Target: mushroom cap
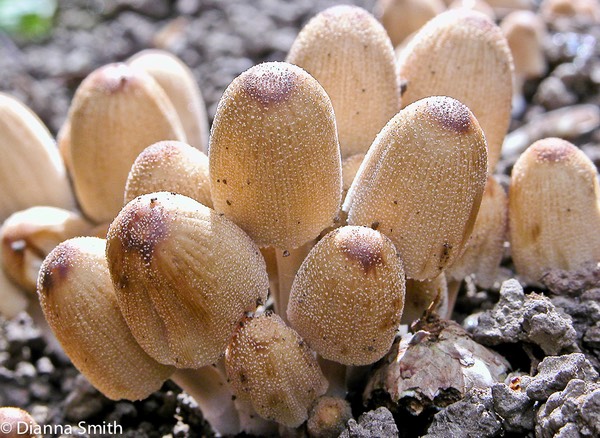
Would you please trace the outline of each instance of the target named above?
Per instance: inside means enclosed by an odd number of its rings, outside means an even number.
[[[238,76],[228,87],[219,103],[211,133],[209,160],[212,198],[215,210],[224,214],[247,232],[259,246],[276,246],[282,249],[296,248],[317,237],[321,230],[332,224],[339,208],[341,197],[341,162],[334,115],[330,99],[319,83],[301,68],[287,63],[271,62],[255,66]]]
[[[250,401],[257,413],[265,419],[276,421],[289,427],[297,427],[308,419],[308,410],[317,398],[325,393],[328,383],[321,371],[312,351],[296,332],[285,324],[277,314],[263,314],[253,318],[247,319],[241,323],[226,351],[225,362],[227,375],[237,396]]]
[[[402,258],[407,278],[422,280],[434,278],[460,255],[472,230],[483,194],[486,178],[486,147],[483,132],[473,114],[465,105],[450,97],[437,96],[419,100],[398,113],[383,129],[370,149],[346,197],[343,209],[348,212],[348,224],[369,226],[377,229],[392,240]]]
[[[63,162],[50,133],[44,124],[29,108],[13,97],[4,93],[0,93],[0,151],[2,158],[0,162],[0,224],[12,213],[37,205],[47,205],[70,209],[76,207]]]
[[[485,134],[488,145],[489,171],[493,170],[500,156],[500,149],[510,123],[512,91],[512,57],[506,39],[498,26],[482,13],[465,9],[445,11],[427,23],[408,44],[398,58],[398,71],[401,78],[406,81],[407,87],[402,96],[404,106],[428,96],[441,95],[452,97],[467,105],[476,117]]]
[[[550,269],[575,270],[590,262],[600,262],[600,191],[596,167],[584,153],[571,143],[557,138],[546,138],[533,143],[518,159],[512,170],[509,194],[509,224],[512,259],[519,274],[532,281],[539,281],[544,272]]]
[[[156,49],[146,49],[132,56],[127,62],[132,67],[144,70],[155,79],[172,102],[181,122],[188,143],[203,152],[207,152],[209,128],[205,105],[201,92],[190,68],[176,56],[167,51]]]
[[[493,176],[489,176],[485,188],[478,215],[470,238],[467,243],[463,254],[446,272],[446,276],[451,280],[461,281],[466,277],[473,274],[475,283],[483,287],[490,288],[497,277],[500,264],[505,251],[504,245],[508,237],[508,198],[506,192]]]
[[[418,30],[431,19],[442,12],[447,8],[442,0],[379,0],[376,5],[376,14],[389,36],[393,47],[400,45],[409,35]]]
[[[214,363],[221,357],[238,323],[247,311],[254,311],[258,305],[266,301],[269,284],[264,260],[258,248],[246,234],[232,222],[196,201],[182,195],[161,192],[140,196],[126,205],[112,223],[108,231],[107,258],[119,305],[134,336],[147,353],[161,363],[174,365],[179,368],[197,368]]]
[[[539,15],[531,11],[525,10],[519,10],[508,14],[502,21],[500,26],[506,38],[513,57],[515,75],[524,79],[540,77],[547,71],[547,64],[543,46],[545,37],[547,32],[545,24]]]
[[[106,241],[95,237],[78,237],[59,244],[45,259],[41,268],[38,283],[38,294],[44,315],[56,337],[75,366],[99,391],[113,400],[122,399],[137,400],[145,398],[160,388],[173,372],[173,368],[158,363],[144,352],[132,335],[120,311],[111,280],[105,255]]]
[[[208,157],[202,152],[186,143],[175,141],[162,141],[149,146],[141,152],[133,164],[126,182],[124,199],[126,203],[141,195],[155,192],[166,191],[173,192],[187,196],[211,208],[212,202],[210,191],[209,168]]]
[[[303,68],[321,84],[331,99],[333,105],[338,132],[342,158],[361,153],[365,153],[380,130],[400,109],[400,90],[397,78],[393,47],[385,30],[377,20],[368,12],[360,7],[344,5],[338,5],[325,10],[313,18],[301,31],[293,44],[286,60]]]
[[[405,280],[402,262],[391,240],[379,232],[366,227],[346,226],[332,231],[319,241],[307,256],[296,275],[292,288],[287,314],[291,325],[314,350],[326,359],[349,365],[365,365],[375,362],[385,355],[391,346],[403,312],[405,289]]]
[[[39,269],[43,260],[56,245],[70,238],[87,235],[91,232],[92,225],[78,214],[61,208],[42,206],[36,206],[13,214],[5,221],[0,229],[0,239],[2,247],[0,261],[4,270],[13,282],[28,292],[35,294]]]
[[[90,74],[77,89],[69,112],[70,161],[74,188],[82,210],[90,219],[98,223],[112,220],[123,206],[123,194],[128,174],[135,159],[144,148],[160,140],[185,140],[185,135],[175,109],[163,90],[149,74],[121,63],[102,66]]]
[[[16,407],[0,407],[0,424],[2,427],[0,431],[2,438],[39,438],[39,435],[35,431],[39,426],[27,411],[21,409]]]

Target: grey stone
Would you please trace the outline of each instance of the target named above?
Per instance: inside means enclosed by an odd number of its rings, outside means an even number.
[[[526,393],[519,389],[514,390],[504,384],[500,383],[492,386],[493,406],[495,413],[501,418],[504,429],[509,432],[520,433],[528,431],[533,429],[536,410],[534,406],[534,401],[529,398]]]
[[[379,407],[378,409],[364,413],[359,417],[358,422],[353,419],[349,420],[346,430],[340,434],[340,438],[364,438],[387,437],[391,438],[399,436],[399,432],[391,412],[386,407]]]

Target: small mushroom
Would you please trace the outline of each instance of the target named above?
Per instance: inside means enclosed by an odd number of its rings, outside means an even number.
[[[538,282],[545,271],[552,269],[575,270],[590,262],[600,263],[600,190],[596,167],[586,155],[571,143],[557,138],[546,138],[533,143],[519,158],[513,167],[509,192],[509,226],[512,257],[517,273],[531,281]]]
[[[467,106],[473,112],[485,134],[488,148],[489,171],[492,172],[500,156],[502,142],[509,126],[511,111],[512,87],[512,57],[506,40],[499,27],[487,17],[481,13],[465,9],[458,9],[445,12],[437,16],[425,25],[409,43],[401,53],[398,62],[399,75],[406,83],[406,90],[402,97],[404,106],[428,96],[443,95],[455,98]]]
[[[279,296],[274,297],[277,312],[284,314],[293,277],[307,250],[301,246],[309,244],[325,228],[333,224],[341,202],[341,161],[332,104],[323,87],[311,76],[299,67],[286,63],[272,62],[258,65],[241,74],[227,88],[217,108],[210,141],[209,162],[212,200],[216,211],[223,213],[249,234],[260,247],[273,246],[277,248],[279,283]]]
[[[449,4],[448,9],[453,9],[464,8],[483,13],[485,15],[493,21],[496,21],[496,14],[493,8],[489,4],[489,2],[482,0],[454,0]]]
[[[331,99],[335,115],[342,158],[366,152],[376,135],[392,116],[396,114],[400,108],[400,90],[397,81],[396,68],[393,48],[386,32],[376,19],[367,11],[357,6],[338,5],[325,10],[312,19],[300,32],[288,54],[287,61],[303,68],[321,84]]]
[[[71,209],[75,207],[74,197],[70,188],[64,164],[48,130],[41,120],[26,106],[14,98],[4,93],[0,93],[0,153],[2,157],[0,161],[0,223],[13,213],[37,205],[45,205]]]
[[[185,140],[185,135],[175,109],[163,90],[153,78],[142,70],[133,69],[124,63],[106,65],[92,72],[77,89],[70,108],[68,124],[71,128],[67,134],[69,139],[70,163],[74,188],[83,213],[96,223],[111,221],[123,205],[123,193],[128,174],[135,159],[144,148],[160,140]]]
[[[593,23],[600,23],[600,5],[597,0],[542,0],[539,6],[539,13],[544,19],[549,24],[561,19],[576,19]]]
[[[264,259],[251,239],[234,223],[194,200],[182,195],[161,192],[140,196],[126,205],[111,224],[108,233],[107,256],[119,306],[134,336],[145,351],[159,362],[182,368],[197,368],[215,363],[223,353],[238,323],[244,316],[245,312],[254,311],[258,305],[267,301],[268,281]]]
[[[341,398],[328,396],[326,395],[319,398],[315,404],[311,409],[307,423],[307,431],[310,438],[334,438],[339,437],[341,433],[345,430],[347,422],[353,417],[351,407],[349,402]]]
[[[475,117],[465,105],[450,97],[437,96],[419,100],[398,113],[384,128],[371,147],[347,195],[343,209],[348,212],[348,224],[369,226],[380,231],[392,240],[403,260],[406,277],[418,280],[433,279],[454,262],[462,252],[473,228],[485,186],[487,159],[484,135]]]
[[[35,295],[39,270],[43,260],[58,244],[70,238],[91,234],[92,225],[77,213],[55,207],[37,206],[12,214],[4,223],[0,229],[0,239],[2,247],[0,262],[4,271],[12,281],[25,291]]]
[[[390,37],[393,47],[400,45],[408,36],[417,31],[432,18],[441,13],[447,8],[442,0],[379,0],[376,5],[376,15],[379,19]]]
[[[264,314],[244,320],[240,325],[226,351],[225,362],[227,375],[237,396],[250,401],[257,413],[266,419],[272,420],[289,427],[297,427],[308,419],[308,411],[317,398],[326,392],[327,382],[314,357],[314,353],[295,331],[284,324],[280,317],[275,314]]]
[[[405,282],[402,262],[391,240],[379,232],[366,227],[346,226],[332,231],[316,244],[302,264],[294,281],[287,311],[290,324],[314,350],[326,359],[348,365],[364,365],[373,363],[385,355],[391,346],[400,322],[404,304]]]
[[[41,438],[37,431],[42,429],[27,411],[16,407],[0,407],[0,436],[3,438]]]
[[[155,49],[146,49],[132,56],[127,62],[132,67],[144,70],[152,76],[158,83],[172,102],[182,124],[188,143],[203,152],[207,153],[208,137],[209,131],[205,105],[202,95],[191,70],[178,57],[167,51]]]
[[[145,148],[136,159],[129,173],[125,187],[125,203],[129,202],[138,196],[154,192],[167,191],[187,196],[211,208],[212,202],[210,191],[209,171],[208,157],[202,152],[185,143],[176,141],[161,141]]]
[[[135,340],[120,312],[109,274],[105,254],[106,241],[91,237],[80,237],[65,241],[51,251],[42,264],[38,284],[38,293],[43,312],[52,330],[76,368],[99,390],[108,397],[115,400],[123,398],[134,400],[143,399],[159,389],[174,371],[173,367],[160,364],[145,353]]]

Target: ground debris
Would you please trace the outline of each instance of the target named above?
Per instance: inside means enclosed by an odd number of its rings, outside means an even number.
[[[386,407],[379,407],[378,409],[366,412],[359,417],[358,422],[352,418],[348,422],[346,430],[340,434],[340,438],[362,438],[385,437],[393,438],[398,437],[399,432],[391,412]]]
[[[495,346],[503,344],[513,344],[521,341],[539,346],[546,355],[555,355],[568,352],[579,351],[575,343],[576,333],[573,327],[571,317],[555,307],[548,297],[534,293],[526,296],[521,285],[515,280],[508,280],[502,284],[499,301],[493,309],[480,315],[478,323],[473,329],[473,338],[478,342],[487,346]]]
[[[368,404],[372,397],[376,398],[381,392],[386,393],[391,401],[398,409],[406,411],[413,415],[419,415],[425,410],[431,408],[442,408],[462,398],[466,392],[475,387],[486,388],[503,379],[508,370],[509,364],[502,356],[474,342],[466,331],[455,322],[438,319],[428,324],[422,324],[416,333],[403,336],[395,344],[368,381],[363,397],[364,402]]]

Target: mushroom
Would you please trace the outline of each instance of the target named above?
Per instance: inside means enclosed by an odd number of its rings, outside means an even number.
[[[393,47],[384,29],[370,13],[363,9],[355,6],[339,5],[327,9],[316,16],[302,29],[291,48],[286,60],[303,68],[321,84],[331,99],[335,115],[342,158],[366,152],[376,135],[392,116],[396,114],[400,108],[400,89],[397,81],[396,68]]]
[[[27,411],[16,407],[0,407],[0,433],[3,438],[41,438],[37,431],[41,429],[37,422],[35,421]]]
[[[518,159],[512,170],[509,193],[509,226],[512,257],[517,273],[530,281],[538,282],[544,273],[549,269],[575,270],[590,262],[600,263],[600,190],[596,167],[586,155],[571,143],[557,138],[546,138],[533,143]]]
[[[232,400],[232,393],[221,371],[217,367],[209,366],[194,370],[176,370],[172,366],[160,364],[144,352],[133,336],[120,310],[105,256],[106,240],[92,237],[80,237],[63,242],[54,249],[44,261],[39,277],[38,292],[44,314],[51,328],[76,368],[104,395],[114,400],[123,399],[136,400],[145,398],[158,389],[170,377],[196,400],[205,418],[218,433],[235,434],[240,432],[239,423]]]
[[[481,0],[454,0],[449,4],[448,9],[453,9],[462,8],[469,9],[475,11],[481,12],[493,21],[496,21],[496,14],[494,10],[487,1]]]
[[[337,397],[333,397],[325,395],[319,398],[310,411],[307,423],[307,429],[308,435],[312,438],[328,438],[339,437],[341,433],[345,430],[347,422],[353,417],[351,407],[349,402],[343,399]]]
[[[275,314],[269,313],[249,318],[241,322],[226,351],[225,362],[227,375],[236,395],[245,400],[249,400],[257,413],[266,419],[272,420],[289,427],[297,427],[308,419],[308,411],[317,398],[327,390],[327,381],[321,372],[312,351],[294,330],[284,324],[281,318]]]
[[[0,237],[2,248],[0,262],[4,271],[12,281],[25,291],[35,295],[39,270],[43,260],[56,245],[70,238],[87,235],[91,232],[92,225],[77,213],[55,207],[37,206],[12,214],[4,223],[0,229]]]
[[[316,244],[300,267],[293,284],[287,311],[290,324],[317,353],[326,359],[347,365],[367,365],[379,360],[390,349],[400,322],[404,303],[405,281],[402,262],[391,240],[379,232],[366,227],[346,226],[332,231]]]
[[[575,18],[579,20],[588,21],[592,23],[600,23],[600,6],[597,0],[542,0],[539,6],[539,13],[544,19],[549,24],[564,18],[571,19]]]
[[[144,71],[131,68],[125,64],[117,63],[101,67],[90,74],[77,89],[70,108],[68,125],[71,129],[63,134],[67,136],[73,183],[83,213],[96,223],[111,221],[119,211],[123,202],[123,192],[128,174],[135,159],[145,147],[161,140],[185,140],[185,135],[173,105],[157,82]]]
[[[299,67],[287,63],[273,62],[258,65],[241,74],[229,85],[218,106],[211,134],[209,158],[212,200],[216,211],[223,213],[243,229],[261,247],[276,246],[279,280],[279,296],[275,297],[276,311],[284,314],[293,277],[307,250],[306,245],[318,236],[321,231],[332,223],[339,209],[341,194],[341,162],[333,110],[329,96],[316,80]]]
[[[130,171],[126,182],[124,199],[126,203],[141,195],[155,192],[166,191],[173,192],[187,196],[207,206],[212,207],[209,178],[208,157],[202,152],[185,143],[176,141],[161,141],[145,148],[136,159]]]
[[[172,102],[182,124],[188,143],[203,152],[207,151],[209,129],[204,100],[191,70],[178,57],[167,51],[155,49],[146,49],[132,56],[127,62],[132,67],[144,70],[152,76],[158,83]]]
[[[488,147],[488,171],[492,172],[500,156],[500,150],[510,122],[512,91],[512,57],[505,38],[498,26],[482,13],[464,9],[458,9],[445,12],[437,16],[425,25],[411,40],[401,53],[398,62],[399,75],[406,83],[406,90],[402,97],[404,106],[428,96],[443,95],[455,98],[467,106],[473,112],[485,134]]]
[[[475,284],[485,288],[491,288],[498,275],[500,264],[505,251],[505,244],[507,240],[508,224],[508,198],[503,188],[492,175],[488,177],[478,215],[471,236],[466,245],[464,252],[452,266],[447,269],[446,276],[448,280],[449,296],[449,312],[454,306],[459,287],[463,280],[468,276],[472,276]]]
[[[401,256],[407,278],[422,280],[434,278],[454,262],[462,251],[473,228],[485,186],[487,159],[485,139],[479,124],[469,109],[457,100],[442,95],[419,100],[398,113],[384,128],[371,147],[347,195],[343,209],[348,212],[348,224],[369,226],[380,231],[391,239]]]
[[[126,205],[111,224],[108,232],[106,253],[118,303],[133,335],[147,353],[159,362],[182,368],[199,368],[216,362],[223,353],[238,323],[244,316],[245,312],[254,311],[258,305],[266,301],[268,281],[264,259],[251,239],[234,223],[194,200],[182,195],[161,192],[140,196]]]
[[[26,106],[14,98],[4,93],[0,93],[0,151],[2,158],[0,162],[0,224],[12,213],[37,205],[45,205],[71,209],[75,208],[75,203],[63,163],[49,131],[38,117]]]
[[[420,280],[406,279],[406,289],[404,309],[402,316],[401,323],[409,325],[423,317],[426,311],[430,310],[445,318],[448,314],[449,301],[448,292],[448,284],[444,271],[440,275],[430,280]]]
[[[442,0],[379,0],[376,5],[376,14],[389,36],[393,47],[397,47],[410,35],[419,29],[432,18],[441,13],[446,9],[445,5]]]

